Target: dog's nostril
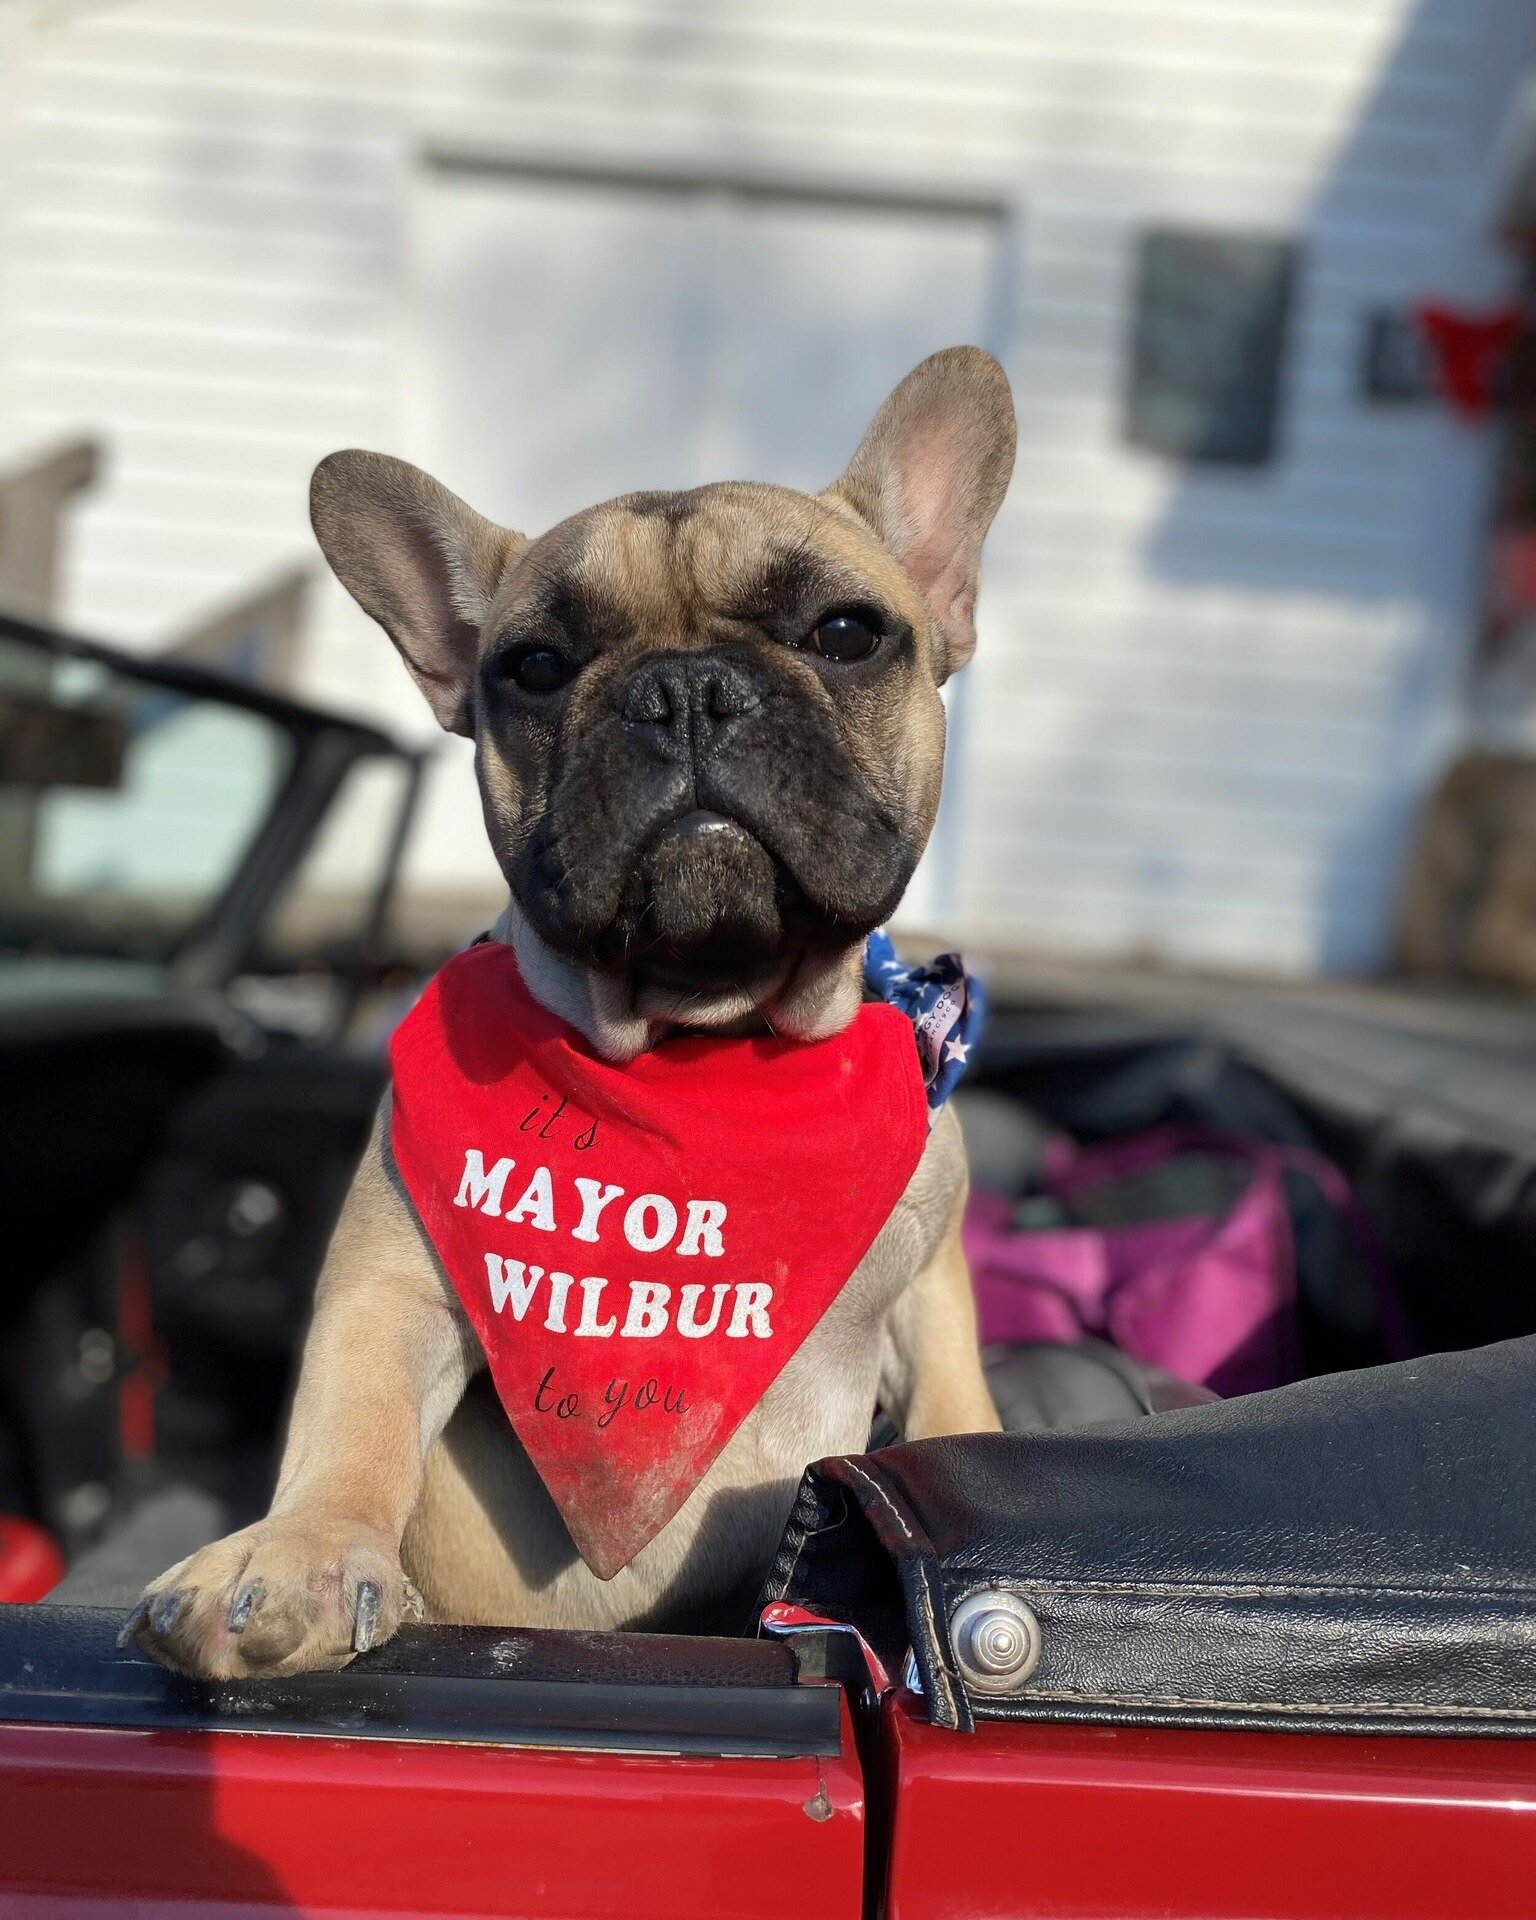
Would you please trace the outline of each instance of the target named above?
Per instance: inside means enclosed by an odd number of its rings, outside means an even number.
[[[732,669],[724,668],[711,673],[703,692],[702,704],[705,712],[713,719],[722,720],[733,718],[749,712],[758,705],[758,695],[746,676]]]
[[[631,684],[625,697],[623,709],[624,718],[633,723],[669,726],[674,716],[677,704],[665,677],[658,672],[645,672]]]

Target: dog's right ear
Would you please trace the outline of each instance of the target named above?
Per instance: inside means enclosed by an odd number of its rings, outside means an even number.
[[[349,450],[330,455],[317,466],[311,485],[311,517],[316,537],[332,569],[359,605],[386,630],[445,730],[473,734],[473,683],[481,629],[505,568],[526,540],[482,517],[425,472],[403,461],[369,451]]]

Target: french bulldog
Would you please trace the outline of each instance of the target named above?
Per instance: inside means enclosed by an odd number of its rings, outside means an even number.
[[[511,945],[528,991],[606,1059],[622,1063],[685,1032],[820,1040],[848,1026],[861,1006],[863,942],[897,905],[929,837],[939,800],[946,720],[938,689],[973,653],[980,547],[1011,477],[1016,429],[1006,376],[981,349],[959,347],[927,358],[889,394],[842,477],[818,495],[739,482],[619,497],[531,539],[491,523],[418,468],[371,451],[338,452],[313,476],[312,517],[319,544],[345,588],[388,633],[444,729],[472,738],[486,826],[510,894],[492,937]],[[741,1620],[766,1570],[806,1463],[863,1448],[878,1403],[909,1439],[999,1426],[979,1363],[975,1317],[959,1232],[967,1178],[957,1122],[944,1108],[903,1196],[851,1278],[671,1521],[614,1577],[599,1580],[581,1559],[488,1384],[484,1354],[391,1169],[387,1099],[339,1220],[320,1279],[276,1493],[267,1517],[183,1560],[147,1588],[123,1636],[177,1671],[218,1679],[339,1668],[409,1619],[583,1629],[702,1630]]]

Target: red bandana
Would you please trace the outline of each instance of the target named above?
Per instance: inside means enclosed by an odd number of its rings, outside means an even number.
[[[503,1407],[589,1568],[610,1579],[671,1519],[854,1272],[907,1186],[928,1138],[928,1112],[912,1024],[892,1005],[867,1004],[839,1036],[809,1045],[767,1038],[675,1040],[620,1067],[596,1058],[577,1033],[531,999],[508,946],[485,942],[453,958],[430,983],[393,1040],[392,1154],[413,1206],[482,1342]]]

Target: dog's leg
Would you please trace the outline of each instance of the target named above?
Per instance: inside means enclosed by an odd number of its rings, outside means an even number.
[[[944,1434],[999,1431],[1001,1424],[980,1364],[976,1314],[969,1273],[960,1237],[965,1191],[962,1184],[952,1217],[932,1255],[892,1306],[884,1324],[880,1399],[908,1441]]]
[[[458,1402],[479,1353],[382,1161],[380,1123],[354,1180],[322,1272],[276,1494],[268,1518],[196,1553],[151,1583],[123,1633],[166,1665],[202,1677],[272,1676],[344,1666],[356,1652],[388,1639],[418,1603],[402,1572],[398,1545],[421,1484],[423,1459]]]

